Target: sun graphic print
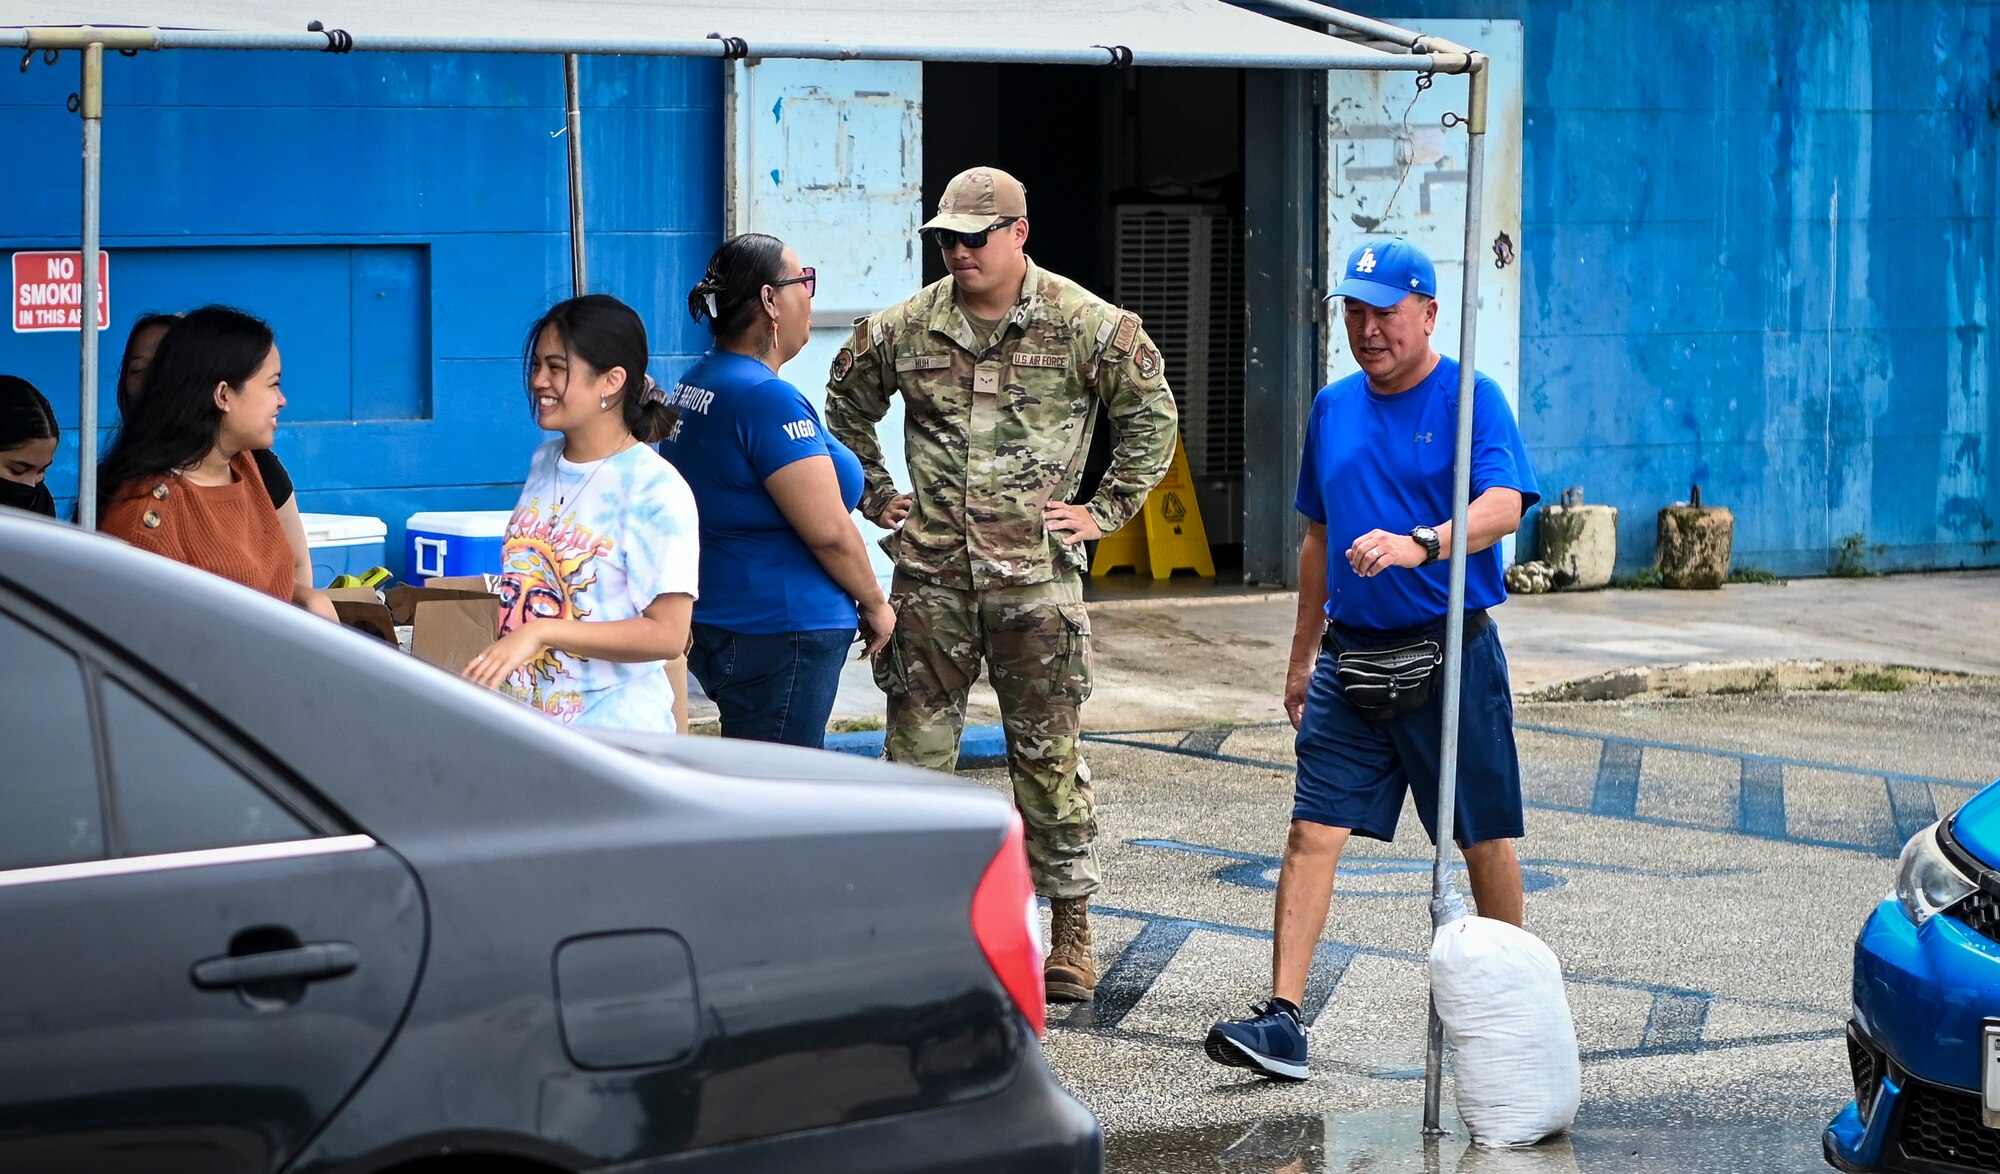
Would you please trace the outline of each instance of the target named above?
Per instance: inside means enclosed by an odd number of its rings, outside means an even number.
[[[509,525],[504,545],[500,583],[500,634],[505,634],[533,620],[558,619],[583,620],[593,616],[591,589],[598,580],[592,563],[615,548],[614,542],[577,523],[575,512],[544,511],[538,498],[517,509]],[[552,716],[572,721],[582,710],[584,700],[564,659],[582,663],[585,658],[547,648],[515,673],[503,690]]]

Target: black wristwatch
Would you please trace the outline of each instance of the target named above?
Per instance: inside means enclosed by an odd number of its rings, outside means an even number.
[[[1409,536],[1423,547],[1425,552],[1424,566],[1436,562],[1440,556],[1440,541],[1437,533],[1433,528],[1419,525],[1409,531]]]

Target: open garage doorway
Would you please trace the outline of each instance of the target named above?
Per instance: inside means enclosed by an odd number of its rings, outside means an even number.
[[[1246,367],[1244,70],[1137,68],[1120,71],[1055,66],[928,64],[923,68],[923,192],[927,211],[957,172],[982,163],[1014,173],[1028,188],[1031,230],[1028,252],[1040,264],[1141,315],[1163,354],[1181,415],[1182,437],[1220,584],[1243,582]],[[1098,428],[1084,488],[1091,493],[1109,457],[1109,428]],[[933,251],[924,260],[926,282],[945,276],[942,261]]]

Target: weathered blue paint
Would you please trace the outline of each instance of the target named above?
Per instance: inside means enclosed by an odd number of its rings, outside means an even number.
[[[1369,13],[1413,25],[1450,18],[1521,20],[1526,34],[1521,419],[1546,492],[1581,484],[1591,500],[1620,506],[1620,569],[1652,560],[1655,512],[1700,482],[1705,500],[1736,511],[1736,561],[1794,575],[1822,572],[1841,537],[1860,532],[1887,568],[2000,564],[2000,491],[1990,451],[2000,431],[2000,390],[1988,332],[2000,294],[1994,219],[2000,192],[2000,7],[1943,0],[1706,0],[1674,5],[1607,0],[1378,0]],[[567,293],[560,66],[552,57],[166,53],[107,62],[105,243],[114,250],[241,249],[244,286],[168,278],[115,255],[105,397],[125,327],[139,311],[229,296],[272,318],[287,354],[287,390],[301,402],[279,440],[309,509],[378,513],[393,529],[414,509],[506,506],[535,433],[518,401],[518,332],[546,302]],[[677,308],[720,233],[720,66],[713,62],[587,57],[583,75],[592,279],[642,308],[669,369],[703,344]],[[76,79],[69,57],[58,66],[0,71],[0,114],[20,182],[0,188],[0,250],[72,245],[77,231],[77,122],[62,106]],[[36,380],[74,425],[74,335],[0,335],[0,369]],[[339,291],[297,276],[336,267],[324,248],[361,258],[358,283]],[[421,331],[395,330],[385,303],[424,291],[431,309]],[[423,341],[429,386],[414,392],[399,381]],[[55,473],[59,494],[75,486],[73,435]],[[338,347],[346,323],[386,347]]]
[[[545,307],[570,293],[562,73],[559,57],[267,54],[172,52],[106,60],[103,241],[112,254],[112,324],[105,333],[100,418],[115,423],[115,373],[126,330],[139,313],[223,301],[268,318],[283,351],[288,404],[276,448],[297,482],[302,509],[383,517],[392,553],[401,550],[402,521],[419,510],[511,507],[533,446],[543,437],[527,412],[519,368],[526,328]],[[654,374],[669,379],[708,342],[682,308],[721,232],[721,77],[717,62],[642,58],[582,59],[589,271],[594,288],[628,300],[650,325]],[[0,117],[18,181],[0,187],[0,250],[76,247],[80,201],[77,120],[63,108],[77,81],[73,54],[54,66],[0,72]],[[77,338],[73,333],[21,335],[0,328],[0,370],[33,380],[53,401],[67,431],[51,481],[58,496],[75,493]]]
[[[1990,450],[2000,435],[2000,394],[1989,331],[2000,294],[1994,223],[2000,184],[2000,7],[1947,0],[1709,0],[1639,5],[1622,0],[1384,0],[1369,13],[1420,27],[1426,18],[1519,19],[1526,35],[1521,418],[1545,493],[1580,484],[1590,499],[1620,507],[1620,569],[1652,561],[1655,512],[1701,483],[1704,501],[1736,512],[1735,560],[1789,574],[1822,573],[1843,536],[1861,533],[1880,568],[2000,565],[2000,494]]]

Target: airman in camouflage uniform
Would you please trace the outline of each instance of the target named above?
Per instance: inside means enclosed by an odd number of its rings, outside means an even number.
[[[1054,907],[1054,934],[1045,977],[1050,999],[1089,1000],[1096,985],[1086,905],[1101,880],[1093,850],[1096,825],[1088,771],[1079,754],[1080,706],[1090,693],[1089,620],[1080,595],[1085,540],[1116,529],[1134,516],[1169,466],[1176,440],[1176,413],[1159,354],[1138,319],[1026,258],[1026,195],[1017,180],[992,168],[976,168],[953,179],[924,233],[940,246],[953,273],[897,306],[857,321],[851,342],[833,361],[826,406],[827,425],[861,459],[867,481],[860,512],[894,531],[883,543],[897,564],[890,596],[898,614],[896,634],[875,660],[875,676],[889,700],[885,753],[893,760],[949,771],[956,765],[968,690],[984,660],[1001,708],[1016,803],[1023,817],[1034,884]],[[905,448],[913,491],[899,494],[874,433],[896,393],[905,397]],[[1089,503],[1074,504],[1100,403],[1115,431],[1111,465]]]

